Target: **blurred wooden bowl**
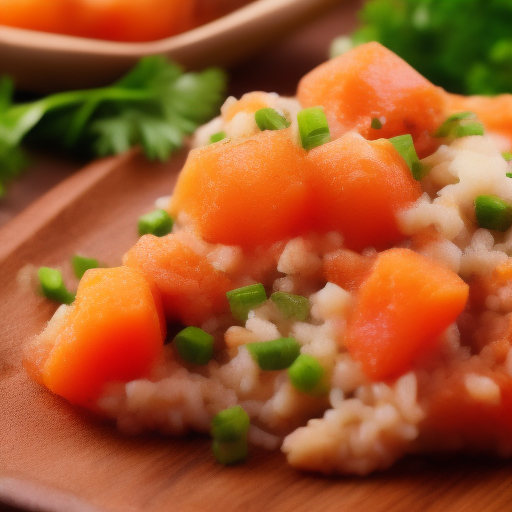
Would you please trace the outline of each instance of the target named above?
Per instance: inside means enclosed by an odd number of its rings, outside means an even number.
[[[13,77],[18,88],[38,92],[94,87],[111,82],[125,72],[143,55],[162,54],[170,57],[191,70],[213,65],[228,66],[237,62],[309,20],[314,16],[343,0],[257,0],[217,20],[182,34],[153,42],[139,43],[122,43],[89,39],[0,26],[0,74],[7,74]]]

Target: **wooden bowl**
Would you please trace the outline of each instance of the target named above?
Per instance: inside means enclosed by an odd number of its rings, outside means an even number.
[[[0,74],[8,74],[14,78],[18,88],[39,92],[49,92],[59,90],[94,87],[111,82],[125,72],[143,55],[162,54],[170,57],[190,69],[195,69],[213,65],[229,66],[275,40],[330,7],[344,0],[258,0],[217,20],[182,34],[154,42],[138,43],[120,43],[53,34],[0,26]]]

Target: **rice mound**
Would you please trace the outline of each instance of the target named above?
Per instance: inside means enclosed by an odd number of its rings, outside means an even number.
[[[324,264],[346,248],[340,232],[312,233],[277,242],[269,248],[244,252],[241,247],[209,243],[197,237],[191,219],[182,212],[175,220],[172,236],[219,271],[236,277],[241,285],[261,282],[268,291],[291,293],[307,297],[311,306],[308,320],[287,319],[270,298],[249,313],[243,326],[228,313],[207,318],[199,327],[211,334],[223,352],[204,366],[194,366],[181,360],[173,343],[167,345],[149,377],[124,383],[109,383],[94,406],[116,421],[120,430],[131,435],[150,430],[177,436],[193,431],[208,433],[214,416],[228,407],[240,405],[250,417],[249,442],[269,450],[282,449],[292,467],[325,473],[366,475],[374,471],[386,469],[405,454],[459,450],[489,453],[504,457],[512,457],[512,438],[502,404],[512,404],[512,351],[509,341],[512,311],[512,228],[504,233],[478,228],[473,203],[478,194],[495,194],[512,203],[512,180],[506,175],[511,165],[502,157],[499,138],[488,135],[457,138],[421,161],[430,172],[421,182],[423,193],[415,203],[397,214],[399,228],[405,239],[399,246],[416,252],[452,271],[479,292],[478,305],[469,307],[439,337],[436,352],[416,359],[407,373],[382,381],[373,381],[347,350],[345,335],[356,294],[324,278]],[[271,340],[291,336],[300,343],[300,353],[314,356],[326,371],[330,386],[328,394],[312,397],[293,388],[286,370],[262,371],[247,349],[245,344]],[[259,132],[253,112],[236,111],[237,99],[228,97],[219,117],[197,130],[191,145],[197,147],[209,144],[212,135],[222,131],[233,140],[251,136]],[[270,107],[291,120],[291,137],[300,145],[297,115],[302,105],[294,98],[285,98],[273,93],[255,93],[260,104]],[[52,330],[67,310],[62,306],[43,334],[45,343],[51,344]],[[379,253],[372,247],[366,247],[361,255],[372,259]],[[171,197],[159,198],[155,204],[160,208],[168,208]]]
[[[502,402],[502,388],[497,375],[512,376],[512,352],[508,342],[496,349],[496,333],[505,332],[512,318],[512,285],[505,282],[487,292],[484,310],[453,324],[441,335],[440,349],[435,356],[416,361],[409,372],[387,382],[371,382],[344,346],[343,334],[354,295],[322,277],[323,261],[344,246],[340,233],[312,234],[276,244],[266,255],[245,256],[239,248],[209,244],[196,238],[185,215],[178,218],[172,233],[199,254],[206,255],[215,268],[234,273],[250,268],[270,290],[305,295],[311,302],[311,318],[305,322],[285,318],[270,300],[251,312],[244,326],[237,324],[230,316],[211,318],[200,326],[225,344],[225,357],[200,369],[177,363],[172,344],[166,346],[164,356],[150,378],[108,386],[97,405],[117,422],[120,429],[130,434],[153,429],[165,434],[180,435],[190,430],[209,432],[212,416],[229,406],[240,404],[251,417],[249,441],[270,450],[281,448],[292,466],[313,471],[364,475],[387,468],[406,453],[447,450],[485,451],[501,456],[512,456],[512,438],[505,428],[476,425],[473,435],[440,435],[437,410],[440,393],[454,382],[460,383],[458,402],[479,407],[482,412],[491,411]],[[512,231],[500,234],[477,227],[471,205],[478,194],[495,194],[512,201],[512,180],[505,176],[508,167],[491,135],[459,138],[422,161],[431,171],[422,183],[424,193],[412,207],[399,213],[400,230],[409,237],[401,244],[439,262],[468,281],[488,278],[499,266],[512,265]],[[301,344],[301,353],[314,355],[329,372],[331,388],[327,397],[312,397],[294,390],[285,371],[262,372],[243,345],[250,342],[270,340],[291,335]],[[196,133],[195,145],[206,144],[212,134],[224,130],[231,137],[244,137],[254,132],[254,116],[240,113],[228,122],[219,116]],[[267,94],[268,105],[286,114],[301,109],[296,100]],[[429,229],[437,234],[426,243],[415,244],[415,236]],[[468,329],[473,331],[470,341],[460,335]],[[376,254],[371,247],[364,254]]]

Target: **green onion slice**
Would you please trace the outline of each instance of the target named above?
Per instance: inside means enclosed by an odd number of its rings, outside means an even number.
[[[414,179],[418,181],[420,180],[428,174],[428,167],[421,163],[414,147],[412,136],[409,134],[405,134],[388,139],[395,148],[404,159],[412,173]]]
[[[456,127],[455,132],[455,138],[460,138],[468,136],[480,136],[484,135],[484,128],[482,124],[478,122],[473,121],[466,124],[460,124]]]
[[[226,138],[226,132],[222,131],[221,131],[211,135],[210,139],[210,143],[215,143],[220,141]]]
[[[326,386],[322,385],[326,371],[316,358],[307,354],[300,354],[288,369],[288,374],[291,384],[300,392],[316,396],[323,394],[327,391]]]
[[[226,293],[232,314],[237,319],[243,321],[247,320],[249,311],[257,307],[267,300],[265,289],[261,283],[251,285],[232,290]]]
[[[371,128],[374,129],[381,129],[383,125],[379,118],[372,118],[371,123]]]
[[[472,112],[467,111],[454,114],[447,118],[434,134],[435,137],[446,137],[459,138],[469,136],[478,135],[480,136],[484,134],[484,129],[482,124],[476,121],[476,115]]]
[[[59,303],[69,305],[75,300],[75,294],[71,293],[65,286],[61,272],[58,270],[47,267],[41,267],[38,271],[38,277],[44,297]]]
[[[479,195],[474,201],[476,217],[479,227],[503,232],[507,231],[512,224],[512,206],[499,197],[494,195]]]
[[[502,155],[505,160],[506,161],[508,162],[512,160],[512,152],[510,151],[505,151],[507,152],[503,152]]]
[[[231,407],[220,412],[213,418],[211,425],[211,436],[218,441],[227,442],[231,442],[239,440],[246,437],[250,423],[249,417],[245,411],[241,406],[237,405],[238,406]]]
[[[506,173],[506,176],[510,178],[512,178],[512,172],[508,172],[510,173]]]
[[[276,305],[282,314],[286,319],[295,318],[302,322],[309,317],[310,307],[309,300],[305,297],[284,292],[274,292],[270,298]]]
[[[213,355],[214,337],[203,330],[196,327],[191,326],[184,329],[177,334],[174,341],[179,354],[186,362],[197,365],[205,365],[210,361]]]
[[[246,439],[241,439],[237,441],[229,442],[225,442],[214,439],[212,445],[212,450],[216,460],[223,465],[230,465],[242,462],[248,457],[248,447]]]
[[[253,358],[257,363],[261,370],[268,371],[287,369],[300,354],[300,344],[293,338],[279,338],[274,340],[262,342],[250,343],[246,344],[245,346]]]
[[[311,108],[303,109],[298,113],[297,118],[300,136],[303,147],[306,151],[330,141],[330,133],[327,119],[322,107],[313,107]]]
[[[71,260],[72,265],[75,276],[79,279],[81,279],[86,271],[90,269],[98,268],[100,265],[98,259],[90,258],[78,255],[74,255]]]
[[[291,122],[283,116],[278,113],[275,109],[269,108],[262,108],[255,112],[255,119],[256,123],[260,130],[264,131],[267,130],[278,130],[290,127]]]
[[[238,405],[219,412],[213,419],[211,425],[211,433],[213,440],[212,449],[216,460],[222,464],[227,465],[242,462],[248,455],[247,436],[250,424],[250,418],[241,406]]]
[[[140,236],[147,234],[152,234],[159,237],[167,235],[171,232],[173,225],[173,220],[165,210],[157,209],[140,217],[138,221],[138,231]]]

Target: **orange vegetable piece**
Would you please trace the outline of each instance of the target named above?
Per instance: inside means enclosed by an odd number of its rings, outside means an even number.
[[[0,0],[0,24],[34,30],[108,40],[131,42],[159,40],[183,32],[222,16],[248,2],[250,0],[217,0],[213,2],[208,0],[147,0],[143,2],[139,0]]]
[[[254,113],[258,110],[269,106],[267,97],[267,93],[257,91],[244,94],[239,100],[230,104],[223,112],[224,121],[231,121],[235,115],[241,112],[250,113]]]
[[[408,249],[398,249],[387,250],[379,254],[370,274],[360,287],[352,316],[349,320],[345,342],[347,349],[355,360],[360,361],[365,372],[370,378],[377,381],[397,376],[408,371],[413,361],[420,356],[436,349],[437,338],[458,316],[464,309],[468,296],[469,287],[454,273],[437,263]]]
[[[483,124],[485,129],[500,135],[508,139],[510,146],[512,147],[512,94],[502,94],[494,97],[478,96],[463,96],[451,94],[447,94],[447,108],[449,112],[447,115],[459,112],[468,111],[474,112]]]
[[[303,230],[307,215],[305,206],[307,196],[305,158],[305,151],[292,141],[290,129],[260,132],[251,137],[211,145],[191,151],[177,182],[170,205],[170,216],[175,216],[182,211],[186,213],[194,224],[199,236],[209,242],[241,246],[246,249],[252,249],[260,245],[269,244],[295,235]]]
[[[81,9],[80,2],[76,0],[46,0],[42,2],[39,0],[0,0],[0,25],[12,26],[32,30],[56,33],[73,34],[78,21],[80,17]]]
[[[368,276],[377,256],[366,256],[347,249],[341,249],[333,253],[329,253],[323,258],[324,270],[324,275],[326,280],[333,283],[350,292],[356,292],[360,286]]]
[[[141,42],[162,39],[186,31],[194,27],[194,1],[170,0],[105,0],[101,1],[95,0],[81,0],[83,7],[82,25],[87,36],[100,39],[130,42]]]
[[[310,170],[312,200],[311,213],[315,228],[323,232],[335,230],[340,231],[344,237],[346,247],[358,251],[369,246],[381,249],[389,247],[406,237],[399,230],[396,218],[396,213],[413,202],[421,196],[421,187],[413,178],[410,170],[390,142],[385,139],[369,142],[353,131],[338,139],[320,146],[310,151],[307,157]]]
[[[165,314],[168,320],[181,322],[186,325],[193,325],[198,326],[212,316],[229,310],[226,292],[235,287],[224,273],[215,269],[204,256],[199,255],[172,234],[164,237],[156,237],[152,235],[144,235],[138,242],[124,257],[123,262],[127,266],[140,269],[155,282],[161,294]]]
[[[80,282],[75,302],[60,316],[56,316],[28,348],[25,359],[25,366],[33,378],[72,403],[92,408],[106,383],[118,381],[127,382],[147,375],[151,367],[161,355],[165,333],[165,324],[159,294],[154,285],[150,285],[139,271],[125,267],[88,270]]]
[[[442,89],[433,85],[398,56],[378,43],[371,42],[359,46],[346,53],[319,66],[303,77],[298,86],[297,96],[303,107],[324,106],[332,136],[337,137],[350,130],[355,129],[367,139],[388,138],[407,133],[411,134],[420,158],[432,152],[439,143],[430,136],[445,119],[445,95]],[[381,129],[371,129],[372,118],[379,118],[383,125]]]
[[[47,32],[66,34],[99,39],[132,42],[158,40],[188,30],[195,25],[194,15],[195,2],[176,0],[109,0],[0,0],[1,24],[11,26]]]

